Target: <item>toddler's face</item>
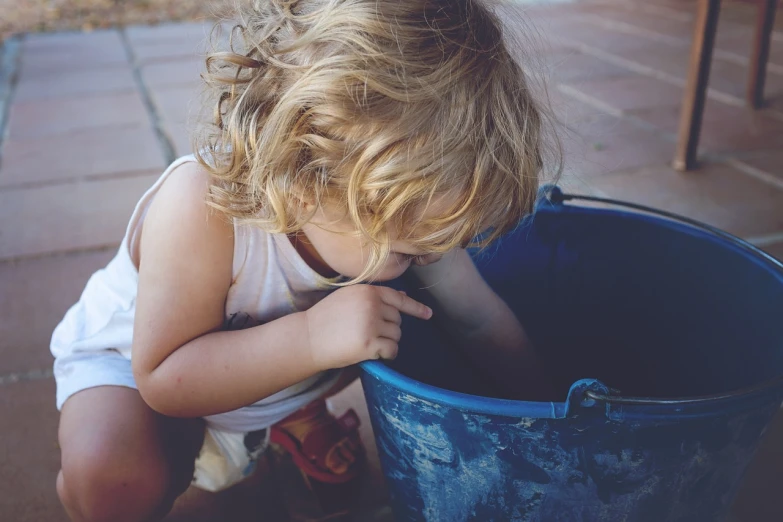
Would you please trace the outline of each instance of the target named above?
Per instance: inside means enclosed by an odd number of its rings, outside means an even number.
[[[297,245],[300,252],[316,271],[327,277],[338,275],[354,278],[362,274],[367,265],[370,249],[359,234],[350,219],[327,207],[318,210],[315,216],[303,229],[306,238]],[[412,265],[427,265],[438,261],[443,255],[421,252],[407,242],[395,238],[390,231],[391,245],[391,252],[384,266],[376,277],[377,281],[388,281],[399,277]]]

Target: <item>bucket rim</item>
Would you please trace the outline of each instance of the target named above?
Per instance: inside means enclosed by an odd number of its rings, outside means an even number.
[[[546,419],[557,419],[566,416],[567,402],[552,401],[548,402],[514,400],[487,397],[449,390],[415,380],[388,366],[382,361],[372,360],[359,363],[363,373],[417,398],[450,407],[481,414],[518,417],[524,410],[524,416]],[[752,244],[726,231],[678,214],[649,207],[639,204],[606,198],[574,194],[565,194],[557,185],[546,185],[540,190],[539,208],[578,210],[602,213],[614,213],[626,216],[634,215],[642,219],[655,219],[692,229],[727,242],[783,278],[783,262]],[[588,390],[584,393],[585,398],[612,407],[649,410],[661,407],[683,407],[691,409],[750,399],[777,387],[783,400],[783,374],[766,379],[755,385],[735,390],[699,396],[668,397],[640,397],[598,393]],[[566,201],[582,201],[600,203],[620,208],[601,209],[578,205],[567,205]]]
[[[525,411],[524,417],[529,417],[553,419],[561,418],[565,415],[566,407],[566,402],[543,402],[525,401],[487,397],[449,390],[415,380],[391,368],[381,361],[377,360],[360,362],[360,367],[364,373],[390,386],[422,400],[478,414],[514,417],[520,417],[520,412]]]
[[[517,400],[487,397],[449,390],[415,380],[391,368],[382,361],[374,360],[359,363],[363,373],[389,386],[421,400],[477,414],[498,416],[549,419],[567,418],[571,393],[580,381],[575,382],[570,389],[568,398],[564,401],[554,401],[546,402]],[[621,408],[627,415],[634,411],[648,415],[653,415],[662,408],[673,409],[682,413],[686,411],[697,415],[699,408],[723,414],[726,409],[717,409],[715,406],[761,398],[776,388],[779,401],[783,408],[783,373],[753,386],[731,391],[707,395],[676,397],[644,397],[603,394],[587,388],[583,393],[583,401],[591,401],[606,408],[609,415],[609,409]]]

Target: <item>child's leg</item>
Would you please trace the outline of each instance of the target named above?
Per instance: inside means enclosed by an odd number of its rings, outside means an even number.
[[[202,419],[175,419],[162,416],[149,408],[136,390],[117,386],[103,386],[84,390],[70,397],[62,408],[59,431],[59,439],[62,453],[61,470],[57,480],[57,492],[73,522],[110,521],[114,522],[159,520],[169,511],[173,502],[190,484],[193,474],[193,465],[203,441],[204,429]]]

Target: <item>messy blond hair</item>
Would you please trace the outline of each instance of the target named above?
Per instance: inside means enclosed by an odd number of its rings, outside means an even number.
[[[530,92],[528,79],[510,51],[494,13],[476,0],[254,0],[238,10],[240,23],[231,32],[230,51],[210,53],[204,77],[217,96],[213,128],[196,145],[200,161],[212,174],[209,203],[240,222],[253,224],[275,233],[295,234],[313,217],[303,210],[302,199],[340,203],[371,249],[368,267],[359,279],[370,279],[383,265],[388,255],[390,228],[424,252],[443,252],[478,241],[487,243],[516,226],[533,209],[542,162],[542,113]],[[436,201],[447,201],[435,216],[423,217]]]

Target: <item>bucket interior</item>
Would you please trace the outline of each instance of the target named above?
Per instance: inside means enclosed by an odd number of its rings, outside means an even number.
[[[674,397],[708,395],[738,390],[783,374],[783,276],[776,266],[732,242],[682,224],[643,214],[568,206],[544,206],[533,220],[502,239],[500,243],[476,257],[476,263],[486,280],[517,314],[530,336],[559,393],[552,400],[564,400],[571,384],[582,378],[596,378],[627,396]],[[485,396],[494,394],[445,334],[433,323],[406,318],[398,358],[389,365],[410,378],[449,390]]]

